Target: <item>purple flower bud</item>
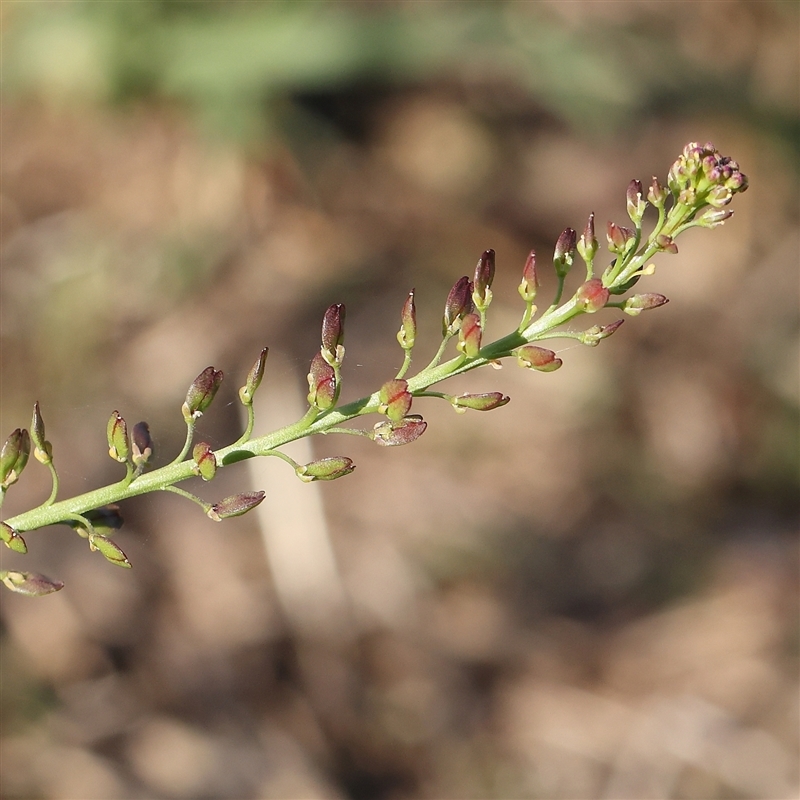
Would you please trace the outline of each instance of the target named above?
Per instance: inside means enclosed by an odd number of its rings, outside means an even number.
[[[489,411],[505,405],[510,401],[510,397],[506,396],[499,392],[464,394],[452,398],[451,402],[457,411],[462,410],[471,409],[479,411]]]
[[[14,430],[5,442],[0,450],[0,489],[6,489],[17,481],[27,463],[30,453],[31,446],[30,437],[27,430],[18,428]]]
[[[89,546],[92,551],[98,551],[111,563],[129,569],[132,565],[120,547],[111,540],[101,535],[95,534],[89,534]]]
[[[341,363],[344,355],[343,341],[344,337],[345,305],[341,304],[334,304],[327,309],[323,318],[321,338],[322,342],[321,352],[329,364]]]
[[[408,384],[406,380],[400,379],[395,379],[385,382],[379,392],[379,397],[380,401],[379,412],[384,414],[393,422],[398,422],[404,418],[410,409],[412,402],[412,396],[408,389]]]
[[[589,217],[584,230],[577,244],[577,251],[586,264],[590,265],[593,261],[598,249],[598,242],[595,235],[594,212]]]
[[[634,179],[629,183],[626,194],[626,202],[628,215],[637,227],[640,225],[647,205],[643,195],[643,188],[640,181]]]
[[[571,228],[567,228],[562,232],[557,241],[555,248],[553,261],[556,272],[560,277],[566,276],[573,263],[576,246],[577,236],[575,230]]]
[[[535,299],[539,283],[536,268],[536,256],[535,251],[531,251],[528,256],[524,265],[522,279],[520,284],[518,290],[523,300],[527,303],[532,303]]]
[[[195,464],[192,470],[205,481],[209,481],[214,478],[217,468],[217,464],[216,457],[210,445],[204,442],[200,442],[194,446],[192,454]]]
[[[464,316],[459,331],[459,342],[456,348],[470,358],[474,358],[478,357],[481,346],[482,330],[480,324],[480,318],[477,314],[471,313]]]
[[[581,342],[589,346],[596,346],[601,339],[607,338],[613,334],[623,323],[625,319],[620,319],[604,325],[596,325],[584,331],[580,338]]]
[[[21,554],[27,553],[27,546],[22,536],[13,528],[4,522],[0,522],[0,539],[11,550]]]
[[[416,312],[414,300],[414,289],[412,289],[405,301],[401,313],[401,327],[397,335],[398,342],[404,350],[410,350],[414,347],[417,327],[416,322]]]
[[[663,187],[655,176],[654,176],[648,191],[647,198],[650,203],[657,208],[662,208],[665,203],[667,195],[667,190]]]
[[[656,293],[641,293],[633,296],[627,299],[623,308],[624,312],[632,316],[636,316],[645,310],[650,310],[661,306],[670,301],[664,295]]]
[[[624,254],[627,247],[628,242],[634,238],[634,231],[624,226],[619,226],[612,222],[607,222],[607,237],[609,250],[613,253]]]
[[[305,465],[297,467],[296,473],[303,481],[308,482],[320,480],[334,480],[349,474],[353,472],[355,468],[353,461],[349,458],[340,456],[320,459]]]
[[[446,301],[443,319],[443,336],[454,333],[463,316],[471,311],[472,301],[471,302],[472,285],[467,276],[463,276],[456,283],[450,291]]]
[[[544,372],[551,372],[559,369],[562,365],[562,359],[558,358],[554,352],[548,349],[529,344],[519,348],[516,352],[518,363],[525,368],[533,369]]]
[[[671,236],[664,234],[659,234],[656,238],[656,243],[660,251],[672,254],[678,254],[678,248]]]
[[[252,405],[255,393],[261,383],[264,373],[269,349],[265,347],[261,351],[257,359],[251,368],[248,374],[245,385],[239,389],[239,397],[243,405],[248,406]]]
[[[127,425],[125,421],[116,409],[110,416],[107,426],[107,437],[109,448],[109,454],[111,458],[119,462],[123,463],[127,461],[130,455],[130,448]]]
[[[242,515],[261,503],[265,496],[265,492],[259,490],[258,492],[242,493],[230,496],[211,506],[206,513],[213,520],[218,522],[226,518]]]
[[[491,288],[495,273],[495,252],[492,248],[484,251],[479,260],[476,267],[474,276],[472,297],[475,304],[479,309],[485,310],[491,301],[492,297]]]
[[[608,301],[609,297],[609,292],[600,279],[596,278],[587,281],[579,287],[576,293],[576,298],[580,307],[587,313],[594,313],[604,307]]]
[[[387,420],[376,424],[373,430],[373,438],[376,443],[383,446],[398,446],[408,444],[414,441],[422,435],[428,425],[419,415],[409,415],[396,424]]]
[[[317,353],[312,360],[308,377],[309,392],[308,399],[309,404],[322,411],[329,409],[335,404],[337,393],[337,386],[335,370],[325,359],[321,353]]]
[[[45,428],[38,401],[34,404],[30,436],[34,446],[34,457],[41,463],[45,465],[52,463],[52,445],[45,438]]]
[[[153,454],[153,445],[150,433],[148,422],[141,421],[134,425],[132,433],[132,460],[135,466],[140,467],[146,466]]]
[[[24,572],[10,571],[0,571],[2,581],[9,590],[28,596],[41,596],[58,591],[63,588],[64,584],[60,581],[54,581],[41,574]]]
[[[189,421],[197,418],[205,412],[212,402],[223,379],[223,372],[215,369],[210,365],[195,379],[189,388],[182,410],[185,420]]]

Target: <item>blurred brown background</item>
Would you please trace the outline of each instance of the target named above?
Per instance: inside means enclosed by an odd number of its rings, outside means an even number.
[[[738,161],[752,182],[726,227],[684,235],[676,257],[663,257],[645,289],[669,295],[670,305],[632,320],[596,350],[560,342],[561,371],[534,375],[511,365],[455,381],[454,391],[503,390],[513,403],[490,414],[455,415],[445,403],[416,402],[430,429],[414,446],[386,450],[352,437],[331,437],[287,449],[301,460],[336,452],[356,459],[356,473],[331,485],[303,485],[277,459],[238,465],[197,490],[210,500],[251,487],[268,491],[259,513],[217,525],[177,496],[148,496],[125,503],[118,541],[135,565],[129,573],[108,564],[66,528],[31,533],[27,557],[2,550],[2,565],[61,577],[67,588],[43,599],[2,594],[2,797],[19,799],[242,798],[791,798],[798,792],[798,140],[798,7],[795,2],[275,2],[2,3],[2,435],[28,423],[33,400],[40,400],[66,496],[111,482],[120,471],[106,456],[105,425],[111,411],[150,422],[161,464],[171,460],[184,438],[179,408],[190,380],[210,363],[226,372],[227,381],[199,429],[216,446],[235,440],[242,425],[235,391],[261,346],[271,347],[256,429],[264,433],[299,416],[322,312],[332,301],[348,304],[344,398],[370,393],[399,367],[398,312],[409,288],[417,288],[420,365],[434,352],[445,293],[489,246],[499,257],[490,336],[515,328],[522,308],[515,290],[527,250],[536,247],[545,263],[565,226],[581,229],[589,212],[624,223],[626,183],[665,173],[687,140],[711,141]],[[46,472],[33,463],[7,498],[7,516],[41,502],[47,491]]]

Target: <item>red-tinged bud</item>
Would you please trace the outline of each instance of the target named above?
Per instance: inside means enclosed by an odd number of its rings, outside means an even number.
[[[664,295],[656,293],[641,293],[633,296],[627,299],[624,306],[623,311],[629,315],[634,316],[639,315],[642,311],[656,308],[666,304],[669,300]]]
[[[517,359],[520,366],[531,369],[544,372],[552,372],[558,369],[562,366],[563,361],[551,350],[534,345],[529,344],[519,348],[516,352]]]
[[[481,256],[477,264],[474,275],[472,299],[477,308],[484,311],[490,304],[492,297],[491,287],[494,279],[495,271],[495,251],[492,249],[487,249]]]
[[[302,466],[298,466],[295,471],[299,478],[306,482],[310,482],[320,480],[334,480],[354,472],[355,466],[351,458],[344,457],[330,457],[314,461]]]
[[[623,318],[604,325],[596,325],[588,329],[581,334],[580,341],[589,346],[596,346],[601,339],[607,338],[613,334],[623,323]]]
[[[195,379],[189,388],[182,410],[185,419],[189,422],[201,416],[211,404],[223,379],[223,372],[209,366]]]
[[[47,465],[52,462],[52,445],[45,439],[45,428],[38,401],[34,404],[32,419],[30,436],[34,446],[34,456],[42,464]]]
[[[312,360],[309,373],[307,377],[309,388],[308,403],[323,412],[334,406],[337,394],[337,388],[336,375],[334,369],[325,359],[321,353],[317,353]]]
[[[657,208],[662,208],[665,203],[667,195],[667,190],[663,187],[655,176],[654,176],[648,191],[647,198],[650,203]]]
[[[248,512],[262,502],[265,496],[265,492],[259,490],[258,492],[244,493],[237,494],[226,498],[210,507],[206,513],[212,520],[217,521],[227,518],[241,515]]]
[[[729,209],[712,209],[703,214],[697,221],[697,225],[708,228],[714,228],[721,225],[735,213]]]
[[[90,534],[88,538],[91,551],[98,551],[111,563],[124,568],[131,568],[131,564],[126,555],[118,545],[104,536],[96,534]]]
[[[518,288],[519,294],[526,303],[532,303],[535,299],[539,283],[536,270],[536,256],[535,251],[531,251],[526,260],[523,270],[522,280]]]
[[[556,272],[560,278],[566,276],[573,264],[577,237],[575,230],[571,228],[567,228],[562,232],[557,241],[555,248],[553,261]]]
[[[474,358],[478,357],[481,346],[482,330],[480,324],[480,317],[476,314],[472,313],[464,316],[459,331],[459,342],[457,346],[458,350],[470,358]]]
[[[41,596],[58,591],[64,587],[63,582],[52,580],[43,575],[35,573],[12,571],[0,571],[0,578],[7,588],[18,593],[29,596]]]
[[[589,217],[584,230],[577,244],[577,251],[586,264],[590,265],[593,261],[598,249],[598,242],[595,235],[594,212]]]
[[[587,281],[579,287],[576,293],[576,297],[579,307],[583,309],[586,313],[594,313],[604,307],[608,301],[610,293],[607,288],[603,286],[602,282],[598,277]]]
[[[380,401],[379,412],[386,415],[393,422],[399,422],[407,415],[412,403],[412,396],[408,389],[408,382],[402,379],[394,379],[384,383],[379,392],[379,397]]]
[[[628,215],[634,223],[637,228],[640,226],[647,204],[643,195],[643,187],[640,181],[634,179],[629,183],[626,194],[626,202]]]
[[[404,350],[410,350],[414,347],[417,329],[416,318],[416,312],[414,300],[414,289],[412,289],[405,301],[401,313],[401,327],[397,335],[398,342]]]
[[[471,311],[472,301],[471,302],[472,285],[467,276],[463,276],[456,283],[450,291],[446,301],[443,319],[443,336],[455,333],[463,316]]]
[[[119,462],[123,463],[127,461],[130,455],[130,446],[126,421],[121,416],[116,409],[110,416],[107,427],[107,437],[109,448],[109,454],[111,458]]]
[[[13,551],[23,554],[27,553],[27,546],[22,536],[13,528],[4,522],[0,522],[0,538],[7,547]]]
[[[322,342],[321,351],[324,358],[330,364],[340,364],[344,356],[344,349],[343,345],[344,335],[345,308],[343,304],[334,304],[327,309],[323,318],[321,338]]]
[[[142,421],[134,425],[131,438],[132,440],[132,460],[135,466],[141,468],[147,465],[153,454],[153,445],[150,433],[149,426],[146,422]]]
[[[499,392],[484,393],[464,394],[452,398],[451,402],[456,411],[463,413],[468,409],[480,411],[490,411],[505,405],[510,401],[510,397],[506,396]]]
[[[31,446],[30,437],[27,430],[18,428],[14,430],[5,442],[0,450],[0,489],[6,489],[17,481],[27,463],[30,453]]]
[[[373,438],[376,443],[383,446],[398,446],[408,444],[414,441],[422,435],[428,424],[418,415],[411,415],[396,423],[385,421],[375,424],[373,431]]]
[[[609,250],[613,253],[624,254],[630,241],[634,239],[634,231],[624,226],[619,226],[612,222],[608,222],[607,227],[607,238]]]
[[[656,238],[656,243],[660,251],[672,254],[677,254],[678,250],[677,246],[671,236],[664,234],[659,234]]]
[[[217,464],[216,457],[210,445],[204,442],[200,442],[194,446],[192,454],[194,462],[193,471],[205,481],[209,481],[214,478],[217,468]]]
[[[261,383],[264,374],[266,362],[269,350],[265,347],[261,351],[257,359],[251,368],[246,379],[246,383],[239,391],[239,398],[243,405],[248,406],[252,405],[255,393]]]

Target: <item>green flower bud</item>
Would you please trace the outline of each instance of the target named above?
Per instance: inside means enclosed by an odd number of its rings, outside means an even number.
[[[186,399],[182,407],[183,417],[189,422],[201,416],[211,404],[218,390],[223,379],[223,372],[209,366],[192,382],[187,393]]]
[[[226,498],[210,507],[206,513],[213,520],[218,522],[223,519],[241,515],[248,512],[262,502],[265,496],[265,492],[259,490],[258,492],[240,493]]]
[[[732,216],[734,212],[732,210],[726,209],[725,210],[712,208],[704,213],[702,216],[697,219],[697,225],[708,228],[714,228],[724,224],[724,222]]]
[[[116,409],[110,416],[107,427],[107,436],[109,447],[109,454],[111,458],[119,462],[123,463],[127,461],[130,455],[130,448],[127,425],[125,421]]]
[[[464,316],[459,331],[459,341],[457,345],[458,350],[470,358],[477,358],[480,352],[481,345],[482,331],[480,324],[480,317],[476,314],[472,313]]]
[[[353,461],[349,458],[345,457],[330,457],[314,461],[302,466],[298,466],[295,471],[299,478],[306,482],[310,482],[320,480],[334,480],[344,476],[353,472],[355,468]]]
[[[214,478],[217,468],[217,463],[215,455],[210,445],[204,442],[200,442],[193,447],[193,459],[195,463],[193,471],[205,481],[209,481]]]
[[[647,199],[653,206],[659,209],[663,207],[665,203],[667,195],[667,190],[663,187],[655,176],[654,176],[648,190]]]
[[[13,528],[4,522],[0,522],[0,538],[7,547],[13,551],[23,554],[27,553],[27,546],[22,536]]]
[[[265,347],[261,351],[256,361],[250,370],[247,377],[245,386],[241,387],[239,391],[239,397],[243,405],[248,406],[252,405],[255,393],[261,382],[264,374],[266,362],[269,350]]]
[[[428,425],[419,415],[410,415],[398,422],[385,421],[375,424],[373,431],[373,438],[376,443],[383,446],[398,446],[408,444],[414,441],[422,435]]]
[[[401,312],[401,327],[397,335],[398,342],[404,350],[410,350],[414,347],[417,327],[416,322],[416,311],[414,301],[414,289],[412,289],[406,299]]]
[[[88,534],[89,546],[92,551],[98,551],[111,563],[124,568],[131,568],[131,564],[122,550],[116,543],[102,535],[96,534]]]
[[[43,575],[36,573],[9,571],[1,571],[0,578],[5,585],[12,591],[29,596],[41,596],[58,591],[64,587],[63,582],[52,580]]]
[[[634,231],[623,226],[619,226],[612,222],[608,222],[607,227],[607,234],[608,248],[613,253],[624,254],[634,240]]]
[[[559,369],[562,365],[563,361],[551,350],[534,345],[528,344],[515,351],[519,365],[534,370],[545,372],[551,372]]]
[[[629,315],[634,316],[639,315],[642,311],[657,308],[669,302],[664,295],[656,293],[641,293],[633,296],[627,299],[622,310]]]
[[[52,445],[45,438],[45,428],[38,401],[34,405],[32,420],[30,437],[34,445],[34,456],[42,464],[47,465],[52,462]]]
[[[468,409],[480,411],[490,411],[505,405],[510,401],[510,397],[506,396],[499,392],[491,392],[487,393],[463,394],[452,398],[451,401],[456,411],[463,413]]]
[[[19,428],[14,430],[5,442],[0,450],[0,488],[5,489],[14,484],[18,479],[27,463],[31,447],[30,437],[27,430]]]
[[[604,325],[596,325],[586,330],[581,334],[580,341],[589,346],[596,346],[601,339],[607,338],[613,334],[623,323],[623,318]]]
[[[392,422],[399,422],[407,415],[412,403],[412,396],[408,389],[408,381],[401,379],[395,379],[385,382],[378,393],[380,402],[379,413],[385,414]]]

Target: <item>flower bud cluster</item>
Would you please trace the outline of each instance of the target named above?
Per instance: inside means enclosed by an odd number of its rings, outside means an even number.
[[[740,170],[737,162],[730,158],[721,155],[710,142],[703,145],[694,142],[686,145],[681,155],[671,167],[668,177],[668,186],[677,202],[685,206],[698,207],[707,204],[719,209],[731,202],[734,194],[745,191],[748,186],[748,179]]]

